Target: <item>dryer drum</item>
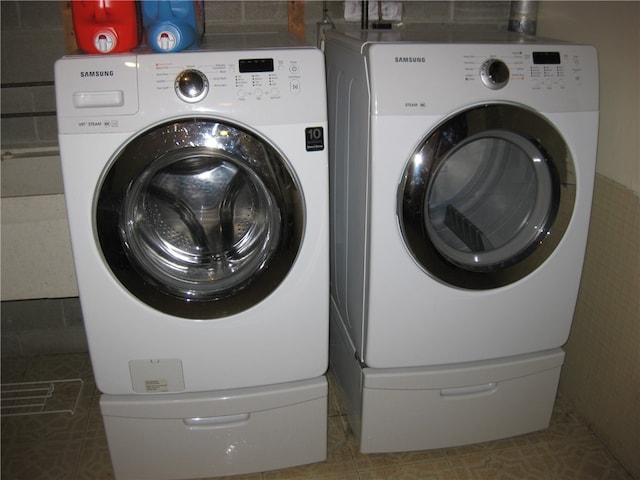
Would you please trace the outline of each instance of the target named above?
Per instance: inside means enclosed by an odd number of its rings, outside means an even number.
[[[492,104],[467,109],[442,123],[426,135],[409,160],[398,193],[398,215],[403,238],[412,256],[427,273],[450,285],[472,289],[485,289],[503,286],[523,278],[543,263],[553,251],[567,228],[573,209],[575,194],[572,159],[566,144],[555,128],[540,115],[524,107],[508,104]]]
[[[217,318],[244,310],[264,299],[280,284],[293,264],[301,244],[304,218],[301,191],[284,158],[267,142],[251,132],[238,126],[206,119],[189,119],[167,123],[147,130],[129,142],[116,154],[105,174],[96,202],[96,231],[105,260],[118,281],[135,296],[152,307],[170,314],[190,318]]]

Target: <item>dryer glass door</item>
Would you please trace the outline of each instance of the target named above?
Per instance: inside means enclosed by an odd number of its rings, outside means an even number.
[[[485,289],[506,285],[526,276],[542,264],[551,253],[566,229],[573,207],[575,185],[572,162],[566,145],[558,132],[541,116],[525,108],[512,105],[489,105],[466,110],[447,120],[427,135],[413,154],[407,166],[399,192],[399,217],[404,239],[413,256],[427,272],[445,283],[464,288]]]
[[[102,251],[109,266],[123,286],[145,303],[165,313],[188,318],[218,318],[245,310],[268,296],[281,282],[293,264],[301,242],[303,226],[303,203],[300,189],[283,156],[267,142],[251,132],[238,126],[205,119],[191,119],[163,124],[140,134],[124,146],[111,163],[105,176],[96,203],[96,229]]]

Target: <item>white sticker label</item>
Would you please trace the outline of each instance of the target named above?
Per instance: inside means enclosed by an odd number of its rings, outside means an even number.
[[[145,380],[145,391],[148,393],[160,393],[169,391],[168,381],[165,379],[155,379],[151,380]]]

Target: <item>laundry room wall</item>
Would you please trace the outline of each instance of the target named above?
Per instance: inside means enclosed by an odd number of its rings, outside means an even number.
[[[65,53],[64,34],[60,3],[48,1],[34,2],[1,1],[1,113],[1,260],[1,356],[87,350],[86,340],[80,312],[68,231],[58,150],[53,79],[53,62]]]
[[[640,41],[640,2],[549,2],[539,3],[538,22],[538,35],[573,41],[589,42],[597,47],[599,54],[600,80],[600,125],[595,188],[587,250],[581,286],[561,379],[560,390],[574,405],[578,412],[635,478],[640,478],[640,336],[640,186]]]
[[[640,375],[640,252],[640,151],[639,142],[640,2],[557,2],[539,2],[538,35],[594,43],[599,51],[601,85],[601,122],[593,213],[583,278],[560,388],[623,464],[639,479],[640,469]],[[56,145],[55,104],[53,93],[53,62],[65,52],[64,10],[69,2],[3,0],[0,4],[1,28],[2,93],[1,98],[2,182],[1,335],[3,356],[87,350],[78,300],[64,207],[64,198]],[[287,31],[288,1],[205,1],[206,32]],[[404,23],[481,23],[503,29],[507,26],[510,2],[458,1],[403,1]],[[312,44],[316,38],[316,23],[322,20],[323,1],[305,1],[305,38]],[[344,2],[328,1],[328,14],[339,25],[343,25]]]
[[[66,216],[60,162],[58,154],[53,79],[53,64],[72,44],[70,1],[18,1],[2,0],[1,5],[1,61],[2,93],[1,98],[2,200],[1,291],[2,307],[2,356],[82,351],[87,349],[81,317]],[[267,1],[248,0],[244,1],[205,1],[206,33],[288,31],[289,2],[285,0]],[[402,2],[404,22],[480,23],[497,28],[506,29],[509,10],[509,2],[456,1]],[[301,3],[304,11],[304,33],[308,43],[316,44],[316,24],[322,20],[325,4],[329,16],[339,27],[344,25],[345,2],[308,0]]]

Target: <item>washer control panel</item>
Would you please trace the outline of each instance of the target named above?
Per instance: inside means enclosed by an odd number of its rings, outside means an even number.
[[[197,103],[205,101],[211,101],[221,97],[231,98],[241,102],[266,102],[282,100],[287,97],[298,96],[304,86],[302,62],[295,58],[279,58],[271,56],[261,56],[242,58],[236,58],[226,62],[214,61],[209,63],[203,60],[207,57],[200,55],[197,62],[158,62],[154,64],[155,78],[155,87],[158,92],[174,90],[179,99],[187,103]],[[221,60],[222,56],[218,55],[216,60]],[[182,59],[182,57],[173,57],[173,59]]]
[[[147,125],[170,118],[188,115],[213,115],[252,125],[287,125],[306,122],[315,127],[326,117],[326,84],[324,72],[324,57],[318,49],[305,46],[293,47],[228,50],[220,46],[218,50],[198,50],[175,53],[143,53],[102,56],[81,55],[65,57],[56,63],[56,98],[59,133],[135,131]]]

